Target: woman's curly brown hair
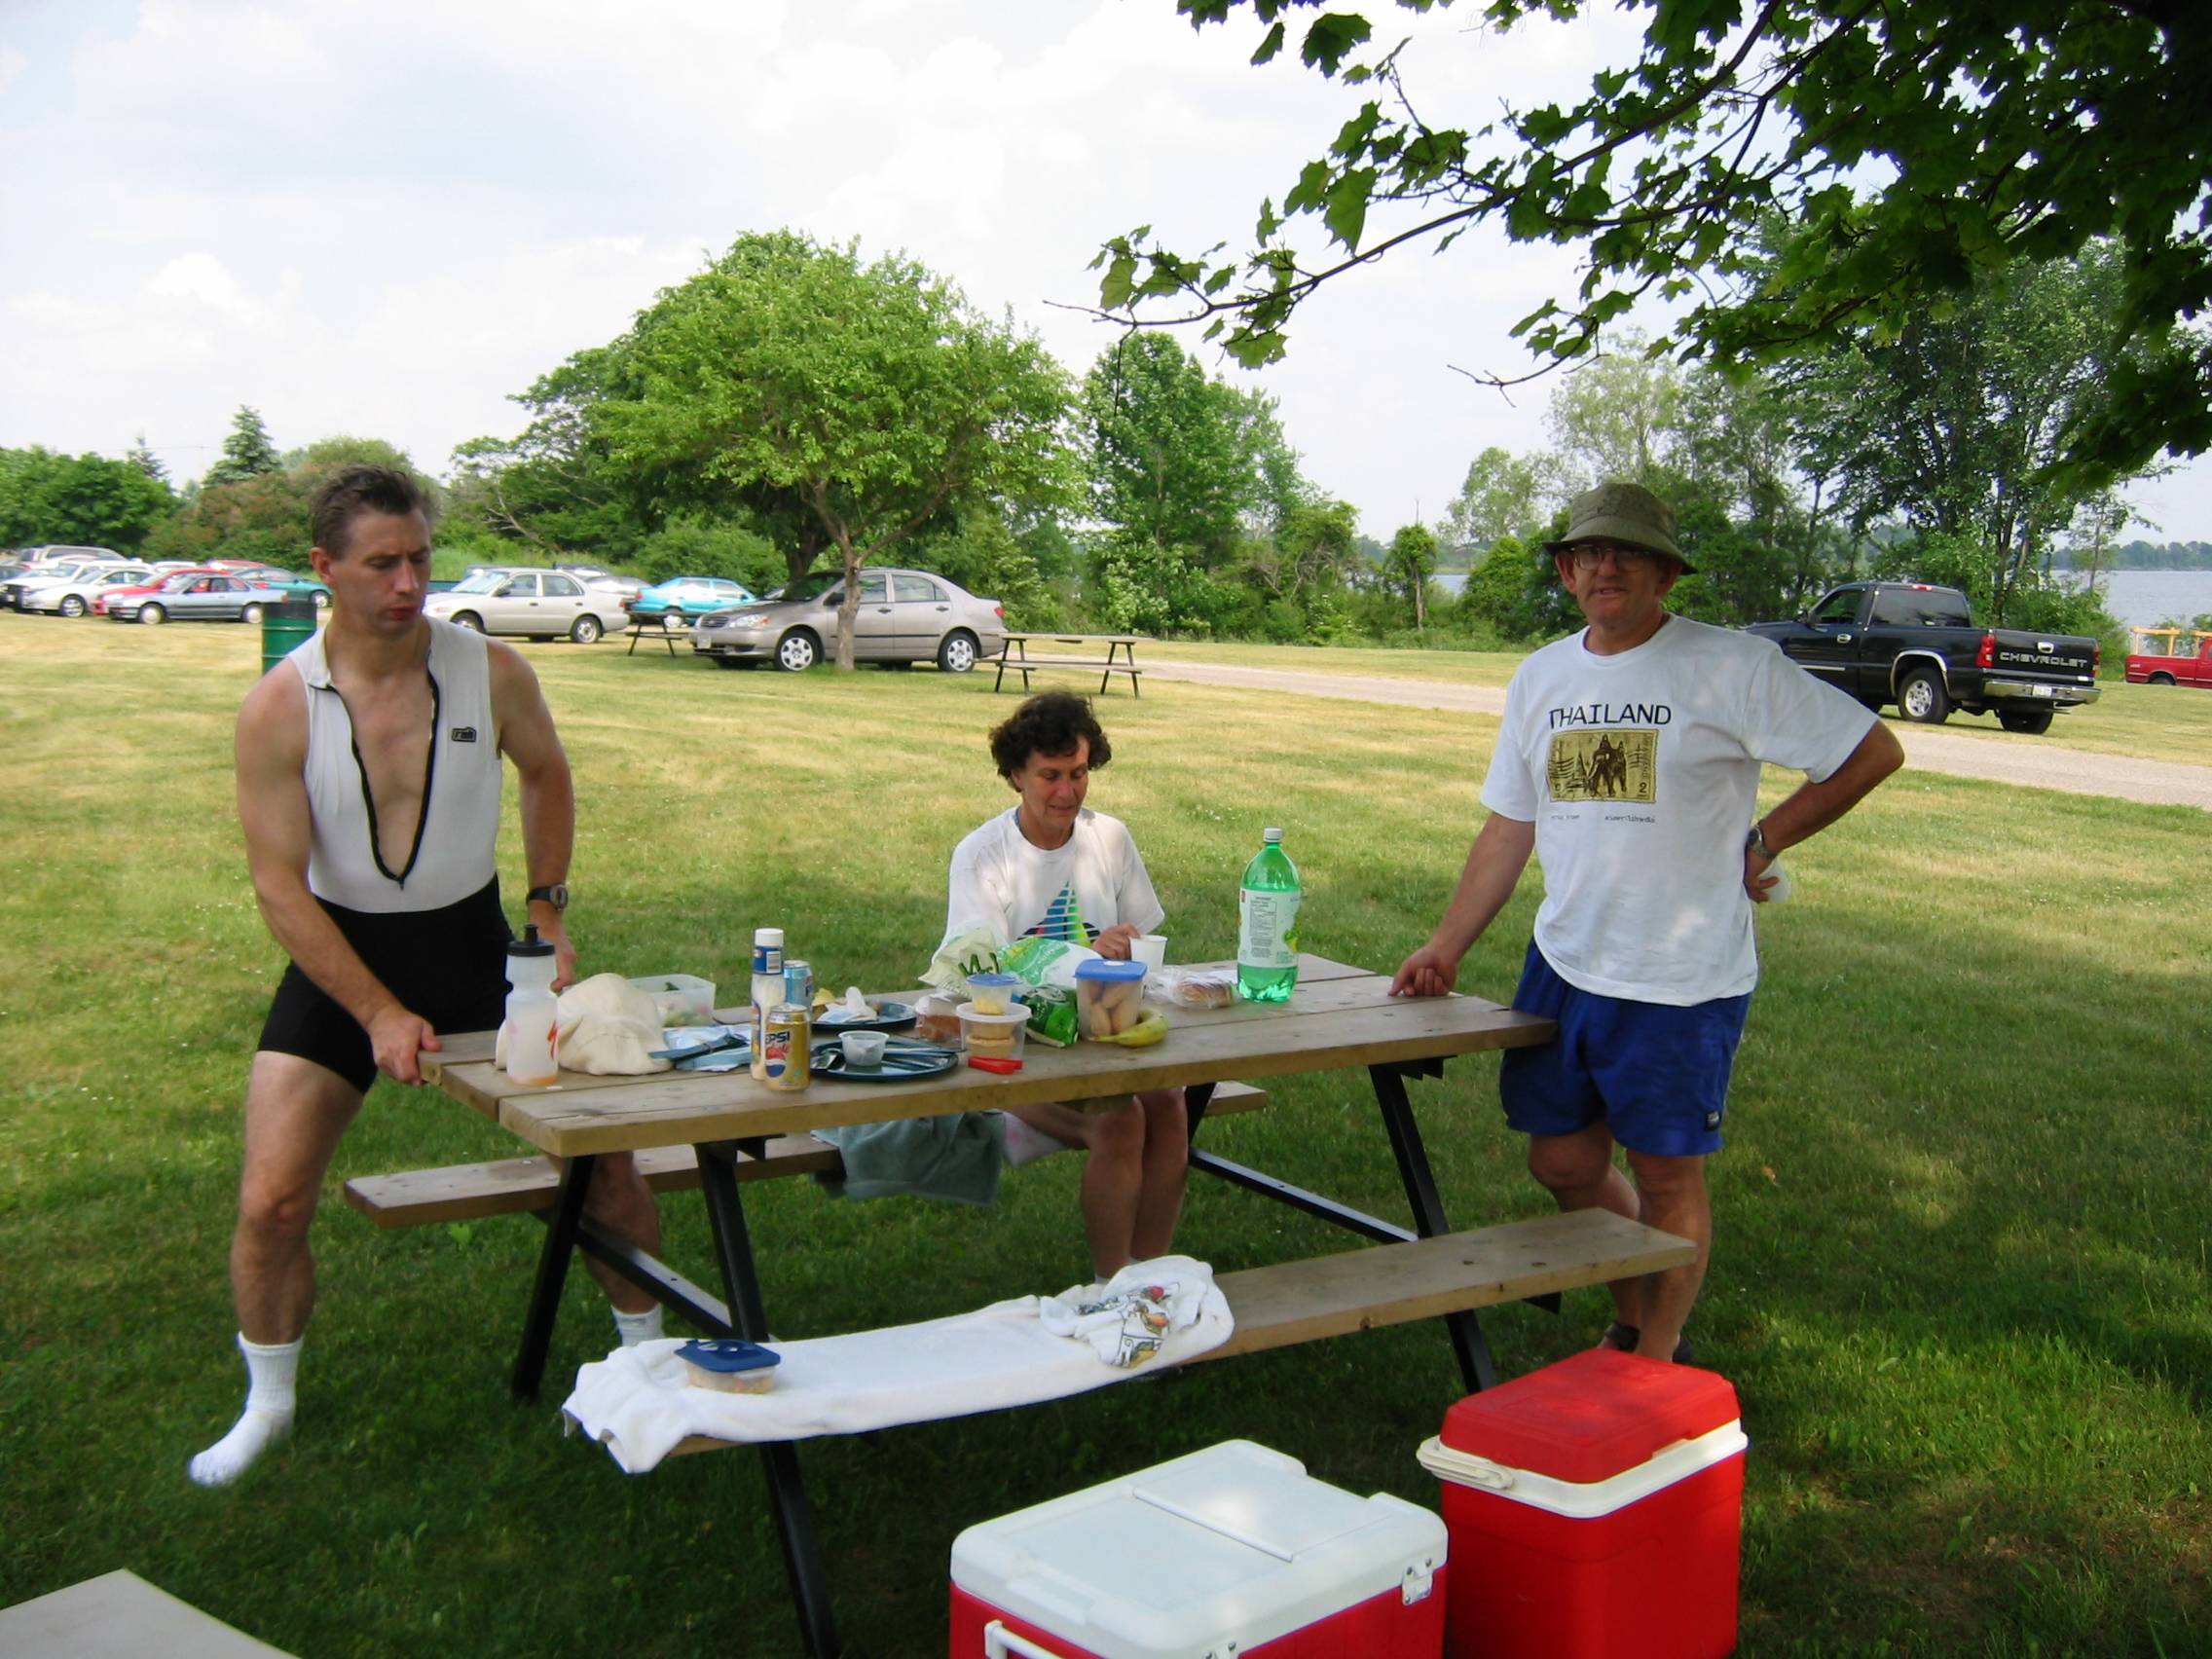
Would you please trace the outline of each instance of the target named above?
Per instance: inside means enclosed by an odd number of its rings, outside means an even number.
[[[1055,756],[1073,754],[1079,739],[1088,739],[1088,766],[1093,771],[1107,765],[1112,756],[1110,743],[1092,713],[1089,698],[1068,691],[1047,691],[1027,698],[1008,719],[989,732],[991,755],[1003,778],[1026,766],[1032,755]]]

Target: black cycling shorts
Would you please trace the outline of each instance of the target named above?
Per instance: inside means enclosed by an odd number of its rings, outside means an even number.
[[[505,992],[505,949],[512,936],[499,902],[497,878],[469,898],[433,910],[385,913],[357,911],[317,900],[371,973],[439,1035],[496,1028],[502,1020]],[[289,964],[276,989],[258,1046],[260,1050],[295,1055],[320,1064],[364,1093],[379,1073],[366,1030],[294,964]]]

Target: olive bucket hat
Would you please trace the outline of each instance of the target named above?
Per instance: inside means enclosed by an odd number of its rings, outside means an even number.
[[[1576,497],[1569,503],[1569,524],[1562,538],[1544,544],[1547,554],[1557,555],[1585,540],[1607,540],[1667,555],[1680,562],[1682,574],[1694,573],[1694,567],[1685,559],[1674,538],[1677,518],[1672,508],[1651,491],[1634,482],[1612,480]]]

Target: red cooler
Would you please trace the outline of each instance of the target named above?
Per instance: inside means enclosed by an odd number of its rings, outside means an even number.
[[[1446,1529],[1434,1514],[1383,1493],[1362,1498],[1308,1477],[1299,1461],[1246,1441],[1230,1441],[1142,1472],[970,1528],[952,1545],[950,1655],[960,1659],[1148,1659],[1233,1652],[1240,1659],[1438,1659],[1443,1639]]]
[[[1736,1643],[1744,1436],[1734,1388],[1715,1373],[1596,1348],[1460,1401],[1449,1410],[1441,1435],[1421,1446],[1420,1462],[1443,1479],[1443,1512],[1451,1539],[1446,1654],[1452,1659],[1579,1659],[1635,1653],[1641,1659],[1707,1659],[1731,1652]]]

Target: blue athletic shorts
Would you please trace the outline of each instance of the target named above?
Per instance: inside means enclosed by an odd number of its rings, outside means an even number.
[[[1728,1084],[1751,1000],[1749,993],[1683,1007],[1614,998],[1581,990],[1561,979],[1531,941],[1512,1007],[1556,1020],[1560,1037],[1549,1045],[1506,1051],[1498,1084],[1507,1121],[1518,1132],[1568,1135],[1602,1120],[1624,1148],[1655,1156],[1704,1156],[1719,1150]]]

